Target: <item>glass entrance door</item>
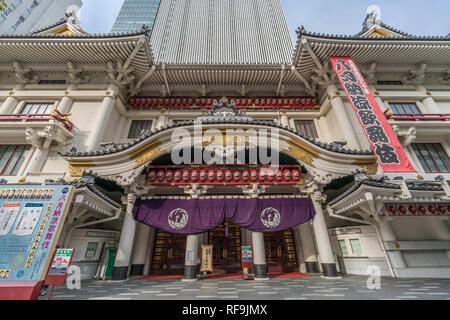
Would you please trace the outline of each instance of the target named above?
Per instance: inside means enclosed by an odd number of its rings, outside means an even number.
[[[184,274],[186,243],[186,235],[180,235],[170,234],[160,230],[157,231],[153,253],[152,266],[151,273],[156,274]]]
[[[265,245],[266,251],[266,259],[269,272],[294,272],[298,271],[298,263],[293,233],[291,229],[280,232],[268,233],[264,234]]]
[[[214,273],[236,273],[241,271],[241,232],[240,227],[228,222],[219,226],[215,229],[209,232],[209,244],[213,244],[213,263]]]

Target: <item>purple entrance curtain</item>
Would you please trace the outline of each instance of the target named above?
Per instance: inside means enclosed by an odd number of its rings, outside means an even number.
[[[214,229],[226,219],[230,220],[237,225],[256,232],[273,232],[282,231],[304,223],[313,219],[315,212],[313,204],[310,198],[298,199],[285,198],[283,199],[203,199],[181,200],[145,200],[137,199],[133,211],[134,218],[140,222],[164,231],[170,233],[191,235],[205,232]]]

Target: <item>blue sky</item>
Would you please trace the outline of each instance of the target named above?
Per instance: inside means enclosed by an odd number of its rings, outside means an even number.
[[[334,34],[355,34],[360,31],[369,6],[376,5],[381,8],[381,18],[384,23],[406,32],[417,35],[446,35],[450,33],[450,0],[282,0],[290,30],[294,39],[296,29],[302,25],[309,31]],[[91,33],[105,33],[109,32],[124,0],[83,0],[84,4],[80,15],[83,29]]]

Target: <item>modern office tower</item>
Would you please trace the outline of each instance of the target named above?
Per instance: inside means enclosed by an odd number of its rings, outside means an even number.
[[[261,63],[274,64],[278,63],[287,64],[291,61],[293,50],[292,42],[283,8],[279,0],[257,0],[240,1],[236,0],[224,1],[214,0],[210,1],[198,0],[162,0],[160,6],[152,35],[151,42],[156,62],[173,63],[215,63],[222,64]]]
[[[145,25],[151,30],[153,26],[158,10],[160,4],[160,0],[125,0],[123,5],[115,22],[112,28],[111,32],[127,32],[141,29]]]
[[[66,12],[75,10],[80,8],[84,3],[80,0],[6,0],[7,7],[4,11],[0,13],[0,34],[25,34],[52,24],[65,17]]]

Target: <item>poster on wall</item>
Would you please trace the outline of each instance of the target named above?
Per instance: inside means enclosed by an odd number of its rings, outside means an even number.
[[[71,262],[73,256],[74,250],[75,249],[58,249],[53,259],[51,267],[48,276],[59,275],[64,275],[66,274]]]
[[[74,253],[74,249],[58,249],[55,254],[49,271],[46,278],[45,283],[47,285],[64,285],[67,273],[71,263]]]
[[[34,186],[12,185],[1,185],[0,190],[0,282],[16,282],[39,281],[43,280],[56,246],[73,192],[72,186]]]
[[[253,258],[253,254],[252,247],[250,246],[243,246],[241,247],[242,253],[241,251],[242,263],[242,268],[252,268],[254,267]]]
[[[373,150],[381,167],[384,172],[416,172],[409,160],[403,148],[372,93],[356,65],[351,57],[330,57],[334,69],[342,85]]]

